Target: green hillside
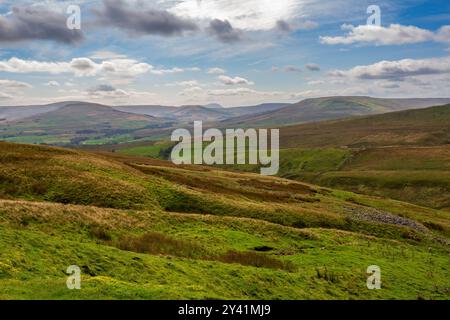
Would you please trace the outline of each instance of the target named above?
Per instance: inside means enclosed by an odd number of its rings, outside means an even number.
[[[395,112],[378,115],[284,127],[280,128],[280,177],[371,195],[376,195],[413,203],[437,209],[450,210],[450,178],[449,174],[450,162],[449,150],[450,146],[450,105]],[[117,147],[116,151],[130,155],[169,159],[172,144],[164,140],[158,143],[126,144]],[[250,165],[222,166],[222,168],[244,172],[260,172],[259,166]]]
[[[165,161],[111,154],[95,154],[56,148],[0,143],[0,298],[64,299],[81,298],[106,299],[376,299],[448,299],[450,294],[449,265],[450,213],[376,197],[364,196],[277,178],[265,177],[248,173],[233,173],[206,167],[187,166],[177,167]],[[82,291],[72,291],[65,289],[65,269],[75,263],[83,270]],[[378,264],[383,271],[383,290],[371,291],[366,288],[366,267]]]
[[[283,148],[296,147],[333,147],[337,146],[360,147],[406,145],[442,145],[450,143],[450,104],[422,109],[402,111],[378,115],[355,118],[343,120],[323,122],[282,128],[280,142]]]
[[[125,142],[134,140],[133,132],[139,129],[147,129],[163,127],[169,125],[166,121],[145,115],[140,115],[118,111],[108,106],[88,103],[71,103],[54,110],[27,118],[0,124],[0,139],[4,141],[23,143],[29,143],[59,145],[76,145],[82,143],[91,144],[111,144]]]
[[[367,97],[343,97],[327,97],[323,98],[307,99],[295,104],[289,105],[278,110],[272,111],[257,115],[249,115],[227,120],[221,123],[221,127],[232,127],[236,126],[253,127],[282,127],[288,125],[306,123],[348,118],[356,116],[361,116],[379,114],[409,109],[423,108],[443,104],[449,103],[450,99],[383,99]]]
[[[293,126],[281,128],[280,172],[279,176],[292,179],[369,195],[373,195],[396,199],[438,209],[450,210],[450,105],[446,105],[423,109],[402,111],[379,115]],[[234,166],[230,169],[258,172],[258,166]]]

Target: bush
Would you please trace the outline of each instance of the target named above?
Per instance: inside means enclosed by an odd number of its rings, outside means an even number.
[[[201,255],[204,251],[203,248],[189,241],[178,240],[157,232],[150,233],[147,233],[139,237],[128,236],[121,239],[117,242],[117,247],[122,250],[130,251],[139,253],[154,254],[170,255],[182,257],[193,257]]]
[[[104,241],[109,241],[112,239],[110,234],[108,230],[107,231],[104,227],[98,226],[92,226],[89,231],[89,234],[94,238]]]
[[[322,279],[328,282],[332,283],[336,283],[338,280],[338,278],[336,274],[332,271],[329,271],[326,267],[324,268],[316,268],[316,274],[318,279]]]

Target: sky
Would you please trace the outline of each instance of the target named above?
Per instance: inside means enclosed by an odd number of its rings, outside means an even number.
[[[370,0],[88,0],[59,1],[45,0],[0,0],[0,105],[19,105],[44,104],[61,101],[87,101],[113,105],[199,105],[218,103],[226,107],[244,106],[272,102],[295,102],[309,98],[339,95],[350,95],[403,98],[450,97],[450,2],[446,0]],[[372,19],[378,12],[374,5],[379,8],[379,19]]]

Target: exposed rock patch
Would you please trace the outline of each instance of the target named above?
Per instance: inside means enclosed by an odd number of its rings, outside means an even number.
[[[343,207],[349,215],[353,219],[365,221],[369,221],[382,223],[401,226],[407,227],[420,232],[427,233],[428,229],[421,224],[411,219],[406,218],[398,216],[388,212],[372,208],[364,207],[347,207]]]

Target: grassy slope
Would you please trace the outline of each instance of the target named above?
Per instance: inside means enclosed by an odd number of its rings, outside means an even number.
[[[449,173],[450,163],[450,130],[448,125],[450,121],[450,105],[412,110],[345,120],[324,122],[282,128],[280,141],[283,148],[280,152],[280,176],[293,179],[370,195],[383,196],[434,208],[450,210],[450,177]],[[233,169],[256,172],[260,169],[255,166],[240,166]]]
[[[356,152],[343,163],[339,170],[332,169],[319,175],[313,176],[309,180],[323,185],[350,190],[356,192],[389,197],[423,205],[429,207],[450,210],[450,145],[440,147],[411,147],[377,148]]]
[[[286,128],[281,141],[287,145],[295,144],[304,147],[310,147],[349,146],[354,148],[347,151],[347,156],[339,166],[312,173],[308,170],[299,170],[291,172],[291,176],[323,185],[368,194],[384,196],[435,208],[450,209],[450,176],[448,172],[450,165],[450,148],[448,144],[450,140],[450,130],[448,126],[450,122],[450,105],[406,111],[363,118],[319,124],[314,127],[309,126]]]
[[[301,148],[285,149],[280,151],[280,167],[279,176],[293,180],[306,181],[324,186],[347,190],[354,192],[391,198],[413,203],[433,208],[450,210],[450,146],[420,147],[401,146],[397,147],[384,147],[361,149],[325,148]],[[258,166],[236,166],[235,169],[258,172]]]
[[[144,145],[130,146],[124,146],[117,149],[117,152],[128,155],[133,156],[139,156],[153,158],[164,158],[164,156],[170,155],[169,152],[174,143],[170,142],[160,142],[158,143],[145,143]],[[163,154],[164,155],[160,154],[165,151],[166,150],[168,151]]]
[[[64,144],[69,144],[72,138],[82,138],[89,139],[88,144],[95,144],[116,143],[133,140],[133,136],[126,136],[132,131],[149,127],[163,125],[164,122],[155,118],[150,116],[133,114],[119,111],[107,106],[87,103],[73,103],[52,111],[27,118],[2,124],[0,128],[0,138],[5,141],[25,143],[43,143],[59,145]]]
[[[304,100],[298,103],[287,106],[278,110],[256,115],[250,115],[224,121],[221,126],[230,128],[237,126],[252,127],[283,126],[304,123],[347,118],[355,116],[373,115],[414,108],[424,108],[430,106],[449,103],[449,99],[380,99],[368,97],[349,96],[349,97],[344,96],[342,97],[329,97]]]
[[[281,128],[280,175],[282,177],[365,194],[392,198],[438,209],[450,209],[450,177],[448,171],[450,164],[449,148],[450,134],[448,123],[450,123],[450,105],[411,110],[373,116],[334,121],[322,122]],[[157,158],[168,157],[170,143],[164,142],[159,144],[149,143],[118,147],[116,151],[130,155]],[[226,166],[237,171],[259,172],[259,167],[251,165]],[[390,100],[383,101],[387,104]]]
[[[114,211],[106,209],[23,202],[0,201],[0,211],[2,218],[1,231],[0,298],[92,299],[187,299],[217,298],[222,299],[317,299],[350,298],[354,299],[399,298],[407,299],[426,298],[449,298],[448,259],[444,250],[436,246],[429,247],[411,243],[374,238],[342,231],[319,229],[293,229],[252,220],[206,216],[146,212]],[[120,250],[96,237],[90,231],[92,226],[105,228],[112,239],[152,231],[166,234],[175,239],[189,240],[199,245],[199,255],[197,259],[168,255],[149,255]],[[295,272],[264,268],[259,268],[204,259],[201,255],[225,253],[229,250],[247,251],[262,245],[274,247],[271,255],[282,261],[290,261],[296,268]],[[365,268],[375,262],[382,266],[384,290],[371,292],[365,288]],[[66,289],[64,272],[68,264],[78,264],[84,271],[81,291],[72,292]]]
[[[283,148],[340,147],[340,146],[361,147],[402,145],[425,145],[429,146],[447,144],[450,140],[450,105],[445,105],[423,109],[403,111],[372,116],[355,118],[346,120],[332,121],[282,128],[280,142]]]
[[[251,174],[237,174],[201,167],[176,167],[163,161],[123,156],[94,155],[70,150],[0,143],[0,185],[1,197],[0,206],[0,298],[283,298],[287,299],[334,298],[449,298],[448,247],[441,244],[450,238],[450,217],[448,213],[384,199],[331,190],[275,178],[266,178]],[[79,264],[83,269],[83,290],[75,293],[65,289],[65,270],[69,264]],[[365,289],[366,269],[371,263],[382,266],[384,290],[374,292]],[[123,250],[124,239],[136,239],[151,232],[158,245],[149,252]],[[271,247],[260,267],[252,266],[254,249],[261,246]],[[375,222],[378,212],[375,207],[407,224]],[[228,252],[240,252],[240,258],[232,261]],[[361,220],[356,213],[365,213],[366,218]],[[286,270],[276,265],[290,266]]]

